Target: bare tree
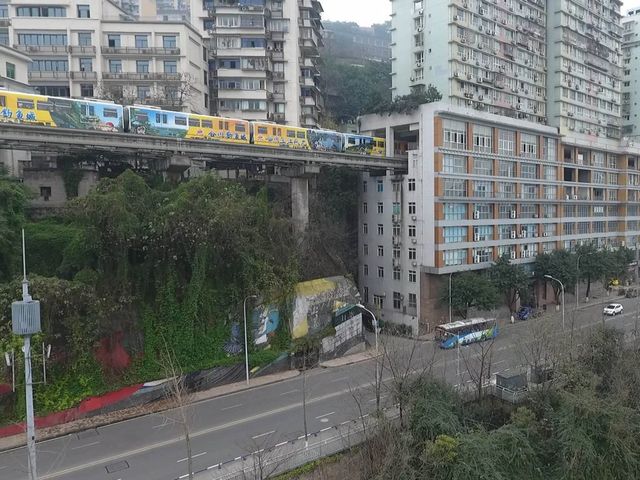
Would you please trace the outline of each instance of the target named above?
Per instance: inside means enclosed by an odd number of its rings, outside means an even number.
[[[164,349],[160,360],[160,364],[168,381],[165,383],[165,392],[167,399],[172,405],[172,409],[165,412],[167,419],[181,428],[186,446],[188,475],[189,480],[193,480],[193,460],[188,407],[191,404],[192,396],[185,383],[185,377],[180,367],[174,352],[163,338],[164,345]]]
[[[468,349],[461,350],[461,356],[468,374],[476,392],[476,397],[479,401],[483,396],[485,381],[489,380],[491,376],[491,367],[493,356],[494,337],[488,340],[472,343]]]
[[[278,455],[278,449],[273,446],[277,443],[271,434],[260,438],[253,438],[245,449],[249,454],[242,459],[249,462],[248,467],[244,467],[242,473],[243,478],[254,480],[267,480],[276,476],[284,464],[287,457],[286,454]]]
[[[550,369],[552,371],[556,370],[559,363],[562,359],[562,354],[567,352],[561,338],[558,334],[557,328],[553,319],[541,318],[530,324],[530,329],[517,341],[517,346],[522,363],[529,368],[533,377],[537,378],[546,370]],[[571,357],[573,334],[570,339],[569,352],[569,357]],[[552,385],[548,382],[542,382],[544,389]]]

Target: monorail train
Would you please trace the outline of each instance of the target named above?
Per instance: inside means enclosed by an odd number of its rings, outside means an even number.
[[[369,136],[284,125],[262,121],[248,121],[237,119],[164,110],[149,106],[123,106],[110,102],[91,99],[72,99],[0,90],[0,123],[18,123],[60,128],[132,133],[133,134],[220,142],[318,151],[350,153],[384,157],[386,152],[385,139]]]

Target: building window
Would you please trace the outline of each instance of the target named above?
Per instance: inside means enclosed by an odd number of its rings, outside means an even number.
[[[363,291],[364,301],[366,303],[370,302],[369,301],[369,291],[368,287],[364,287]]]
[[[91,46],[92,44],[92,38],[91,33],[85,32],[79,32],[78,35],[78,45],[81,46]]]
[[[88,5],[77,5],[77,14],[78,18],[90,18],[90,6]]]
[[[168,49],[173,49],[177,47],[177,37],[175,36],[165,36],[167,35],[163,36],[163,48]]]
[[[399,259],[401,255],[401,251],[399,247],[394,247],[393,250],[393,258],[395,259]]]
[[[383,214],[384,212],[384,204],[382,202],[378,202],[377,205],[377,213],[379,214]]]
[[[401,213],[401,204],[398,202],[393,202],[392,209],[392,213],[395,215],[400,215]]]
[[[139,73],[149,73],[149,61],[147,60],[137,60],[136,63],[136,72]]]
[[[544,169],[544,179],[547,180],[553,180],[553,181],[557,180],[557,168],[552,166],[545,166]]]
[[[493,239],[493,226],[475,226],[474,229],[474,241],[489,241]]]
[[[377,267],[377,272],[378,278],[384,278],[384,267],[380,266]]]
[[[498,137],[498,153],[502,155],[513,155],[515,150],[515,132],[508,130],[499,130]]]
[[[492,131],[491,127],[482,126],[478,125],[473,125],[473,150],[477,152],[483,152],[490,153],[492,150]]]
[[[373,295],[373,299],[375,308],[382,310],[384,307],[384,297],[380,295]]]
[[[446,203],[443,205],[444,213],[444,220],[467,220],[467,208],[466,204],[458,203]]]
[[[444,243],[458,243],[465,242],[467,238],[467,227],[464,226],[460,227],[443,227],[443,233]]]
[[[521,156],[528,158],[537,158],[537,136],[530,134],[524,134],[524,132],[521,136]]]
[[[363,233],[364,235],[368,235],[368,225],[367,223],[363,223]]]
[[[121,45],[121,40],[120,35],[112,34],[107,35],[108,47],[115,48],[120,47]]]
[[[445,179],[444,184],[444,196],[451,197],[467,197],[466,186],[466,181],[462,179]]]
[[[364,264],[363,267],[363,274],[364,276],[368,276],[369,274],[369,268],[367,264]]]
[[[91,84],[81,84],[80,87],[81,93],[81,97],[86,98],[90,98],[94,96],[94,86]]]
[[[416,203],[414,202],[409,202],[408,207],[408,211],[410,215],[415,215],[416,213]]]
[[[492,176],[493,174],[493,160],[483,159],[478,158],[474,159],[473,172],[475,175],[479,175]]]
[[[380,236],[384,235],[384,228],[383,224],[378,224],[377,227],[377,234]]]
[[[521,166],[521,176],[522,178],[531,179],[536,179],[537,177],[537,166],[534,164],[526,163],[522,163]]]
[[[400,281],[401,279],[401,273],[400,269],[394,269],[393,272],[393,280],[396,281]]]
[[[411,283],[416,283],[417,281],[417,275],[416,271],[412,270],[411,270],[409,271],[408,272],[408,281]]]
[[[515,162],[511,161],[500,161],[498,165],[499,167],[498,176],[514,178],[516,170],[515,167]]]
[[[409,308],[416,308],[417,306],[417,298],[416,294],[412,293],[409,293],[408,296],[408,304]]]
[[[173,60],[169,61],[164,61],[164,72],[167,73],[177,73],[177,61]]]
[[[443,161],[443,172],[451,174],[465,174],[467,170],[466,165],[467,161],[465,157],[453,155],[445,155]]]
[[[109,60],[109,72],[112,73],[121,73],[122,71],[122,61],[120,60]]]
[[[397,310],[400,310],[402,306],[402,296],[400,292],[393,292],[393,308]]]
[[[137,99],[140,100],[145,100],[149,98],[151,94],[150,88],[151,87],[146,85],[144,86],[137,86]],[[176,117],[176,121],[177,123],[177,119]]]
[[[367,191],[367,181],[363,181],[363,186],[362,184],[363,189],[363,193],[366,193]]]
[[[408,256],[409,260],[416,260],[417,257],[417,253],[416,248],[409,248],[408,251]]]
[[[378,193],[382,193],[384,190],[384,185],[383,180],[377,180],[377,191]]]
[[[489,220],[494,218],[493,212],[494,204],[487,204],[481,203],[483,204],[476,204],[473,206],[474,210],[473,217],[475,219]]]
[[[444,135],[443,142],[445,148],[462,150],[466,150],[466,124],[463,122],[445,119],[443,123],[443,129]]]
[[[443,255],[445,266],[451,266],[462,265],[467,263],[467,251],[463,249],[459,250],[451,250],[445,251]]]
[[[416,236],[416,228],[414,225],[410,225],[408,228],[408,236],[411,237],[415,238]]]
[[[363,244],[363,255],[366,256],[370,253],[369,252],[368,244]]]
[[[79,67],[81,72],[91,72],[93,71],[92,64],[92,58],[80,58],[79,61]]]
[[[377,248],[377,253],[378,257],[383,257],[384,255],[384,246],[379,245]]]
[[[473,197],[493,197],[493,183],[488,181],[473,181]]]
[[[51,187],[49,186],[41,186],[40,189],[40,196],[45,202],[50,200],[51,195]]]
[[[18,36],[18,45],[38,45],[67,46],[67,34],[41,34],[31,33],[27,34],[19,33]]]
[[[46,6],[38,7],[31,6],[33,7],[17,7],[16,12],[17,16],[22,17],[66,17],[66,8],[62,7],[50,7]]]
[[[368,212],[368,206],[367,202],[363,202],[362,207],[363,214],[366,215]]]
[[[400,225],[394,224],[392,227],[392,236],[397,237],[399,237],[401,234],[401,230]]]
[[[416,189],[415,179],[409,179],[408,182],[408,191],[415,191]]]
[[[148,36],[146,35],[135,35],[135,47],[138,48],[147,48],[149,47]]]
[[[479,249],[473,249],[473,262],[476,264],[489,262],[493,260],[493,248],[481,248]]]
[[[15,79],[16,75],[16,73],[15,64],[8,62],[6,62],[6,77],[10,79]]]
[[[497,182],[497,198],[503,198],[508,199],[516,197],[516,183],[501,182]]]

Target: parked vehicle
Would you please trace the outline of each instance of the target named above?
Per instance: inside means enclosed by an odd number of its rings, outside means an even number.
[[[620,304],[610,304],[606,306],[605,306],[603,310],[603,314],[613,316],[623,313],[623,306]]]

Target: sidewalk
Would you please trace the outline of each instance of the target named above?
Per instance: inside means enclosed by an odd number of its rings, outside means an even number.
[[[362,362],[376,358],[375,349],[369,349],[362,352],[358,353],[322,362],[318,365],[322,368],[333,368]]]
[[[85,418],[51,427],[36,430],[36,437],[39,442],[45,440],[62,436],[123,421],[171,409],[175,406],[171,400],[167,399],[144,405],[121,410],[107,414]],[[192,394],[190,404],[247,390],[293,378],[300,374],[296,369],[252,379],[249,386],[243,381],[216,387]],[[26,435],[22,434],[0,438],[0,451],[3,451],[23,446],[26,442]]]

